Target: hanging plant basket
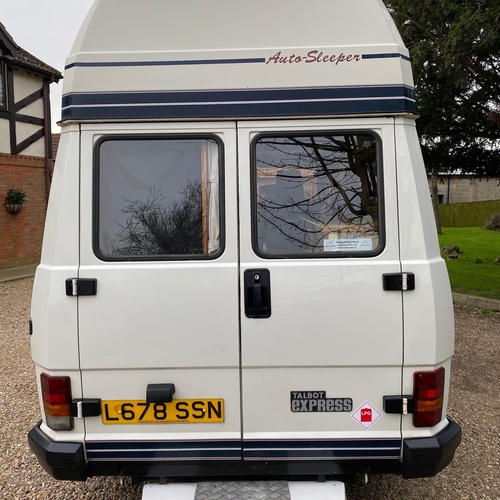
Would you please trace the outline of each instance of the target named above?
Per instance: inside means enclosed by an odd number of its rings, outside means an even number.
[[[19,189],[10,189],[7,194],[5,199],[6,203],[4,205],[7,211],[11,214],[16,214],[20,212],[22,208],[23,203],[27,201],[26,197],[25,192]]]
[[[22,204],[18,203],[5,203],[4,205],[7,211],[8,212],[13,215],[18,213],[20,212],[22,208]]]

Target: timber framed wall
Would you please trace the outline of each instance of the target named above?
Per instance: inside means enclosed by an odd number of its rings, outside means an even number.
[[[0,100],[0,268],[39,263],[50,183],[49,172],[52,165],[52,143],[50,109],[50,85],[62,78],[62,74],[20,47],[0,22],[0,75],[1,81]],[[23,204],[20,213],[10,214],[4,205],[8,189],[19,189],[25,192],[28,201]]]

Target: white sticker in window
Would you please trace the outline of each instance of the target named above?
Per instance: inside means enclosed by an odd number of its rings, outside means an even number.
[[[323,239],[325,253],[326,252],[334,252],[365,251],[369,251],[373,250],[373,244],[371,238],[358,238],[354,239]]]

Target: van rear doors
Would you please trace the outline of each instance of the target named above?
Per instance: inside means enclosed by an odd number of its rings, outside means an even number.
[[[81,125],[81,230],[79,278],[97,279],[97,295],[78,297],[80,361],[84,397],[102,399],[102,416],[85,418],[88,460],[266,460],[396,458],[400,456],[400,416],[383,413],[382,396],[401,394],[402,350],[402,292],[383,290],[383,275],[400,273],[394,144],[394,124],[392,119],[177,124]],[[165,401],[174,389],[172,402]]]

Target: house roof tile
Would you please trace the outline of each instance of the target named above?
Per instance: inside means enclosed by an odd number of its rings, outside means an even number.
[[[7,58],[12,60],[20,66],[30,69],[51,77],[56,81],[62,79],[62,74],[56,69],[45,63],[18,45],[6,29],[4,25],[0,22],[0,47]]]

